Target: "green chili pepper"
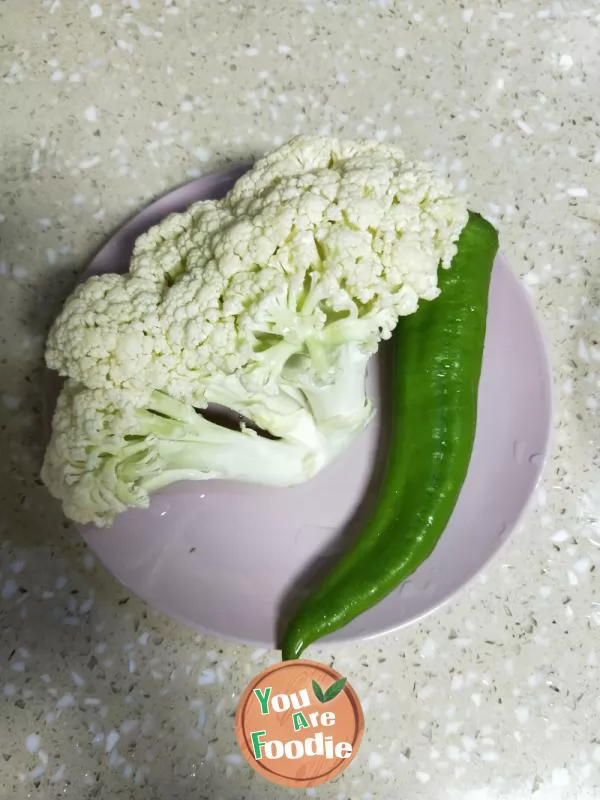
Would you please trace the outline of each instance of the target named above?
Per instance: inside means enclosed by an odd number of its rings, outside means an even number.
[[[283,659],[296,658],[312,642],[340,628],[384,598],[422,564],[434,550],[450,518],[466,476],[475,435],[478,389],[482,361],[491,273],[498,246],[498,236],[494,227],[479,215],[472,212],[459,238],[458,249],[450,268],[439,270],[440,297],[421,304],[417,313],[400,318],[393,337],[393,414],[385,473],[372,515],[359,537],[315,591],[303,601],[284,633]]]

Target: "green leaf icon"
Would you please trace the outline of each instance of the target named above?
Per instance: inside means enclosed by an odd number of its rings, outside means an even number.
[[[316,680],[312,679],[312,687],[316,698],[322,703],[326,702],[325,701],[324,693],[319,685]]]
[[[325,692],[323,702],[327,702],[333,700],[343,689],[348,679],[344,677],[334,682]]]
[[[336,681],[328,687],[325,693],[315,679],[312,680],[312,687],[316,698],[322,703],[326,703],[334,699],[343,689],[348,679],[344,677]]]

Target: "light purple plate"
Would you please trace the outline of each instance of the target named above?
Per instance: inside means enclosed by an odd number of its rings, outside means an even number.
[[[204,633],[255,645],[274,646],[283,620],[300,597],[357,528],[373,499],[386,438],[385,379],[385,351],[372,362],[368,388],[381,413],[348,453],[311,482],[289,489],[272,489],[246,484],[215,481],[179,483],[155,495],[148,510],[131,510],[118,517],[112,529],[104,531],[86,525],[81,532],[91,548],[119,581],[154,607]],[[475,445],[468,474],[453,516],[435,552],[410,579],[375,607],[327,639],[339,642],[368,638],[407,625],[437,608],[468,582],[500,548],[521,516],[538,480],[546,455],[551,419],[551,397],[549,369],[543,341],[526,294],[504,259],[499,255],[493,271]],[[222,196],[247,168],[241,167],[193,181],[158,200],[122,228],[95,257],[86,274],[126,270],[136,237],[172,211],[181,211],[194,201]]]

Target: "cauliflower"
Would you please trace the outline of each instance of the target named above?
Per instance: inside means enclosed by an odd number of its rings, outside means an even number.
[[[128,274],[92,277],[69,298],[48,336],[46,364],[77,385],[88,406],[110,396],[110,409],[135,406],[137,396],[166,397],[191,409],[217,404],[230,408],[276,438],[293,460],[311,450],[310,468],[281,469],[282,483],[292,483],[311,476],[346,447],[371,419],[373,410],[364,390],[367,364],[382,339],[390,338],[399,316],[416,312],[420,300],[434,300],[438,294],[437,269],[450,267],[459,233],[467,222],[467,204],[426,164],[407,161],[400,149],[375,142],[299,137],[258,161],[222,200],[198,202],[182,214],[172,215],[137,239]],[[276,483],[272,476],[258,474],[265,438],[229,430],[244,447],[256,446],[256,462],[240,460],[249,470],[230,470],[221,458],[212,469],[194,470],[187,477],[223,476]],[[50,444],[43,478],[67,506],[65,482],[50,475],[66,471],[70,448],[60,448],[64,461],[57,455],[56,436]],[[70,388],[56,414],[70,415],[75,396]],[[113,410],[97,429],[108,435],[116,418]],[[85,468],[79,481],[95,480]],[[90,500],[89,517],[98,520]],[[234,439],[227,439],[235,461]]]
[[[82,523],[92,522],[101,527],[109,526],[115,515],[129,507],[148,507],[150,493],[178,480],[221,478],[247,479],[250,474],[255,482],[273,485],[289,485],[307,480],[322,467],[328,450],[321,434],[311,422],[303,427],[303,441],[264,438],[249,428],[233,430],[205,419],[191,406],[156,390],[145,393],[114,389],[90,389],[68,379],[59,396],[53,422],[53,436],[42,467],[42,479],[53,495],[62,500],[65,514],[73,520]]]

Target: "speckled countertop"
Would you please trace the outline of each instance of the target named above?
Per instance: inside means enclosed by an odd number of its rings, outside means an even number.
[[[41,354],[45,329],[84,263],[115,226],[166,188],[270,148],[298,131],[372,136],[400,142],[409,154],[433,159],[501,229],[504,250],[533,297],[549,344],[556,388],[555,433],[551,459],[524,524],[487,571],[445,609],[422,624],[364,645],[335,648],[336,666],[350,677],[364,704],[367,733],[356,761],[336,782],[308,793],[332,800],[586,798],[600,797],[600,604],[595,569],[600,562],[599,404],[600,400],[600,130],[598,122],[600,7],[595,0],[479,2],[256,2],[8,0],[0,4],[0,529],[0,798],[276,798],[284,793],[255,776],[238,755],[232,716],[247,679],[278,655],[196,636],[130,597],[95,561],[40,485],[37,475],[41,454]],[[332,652],[316,649],[313,655],[327,662]]]

